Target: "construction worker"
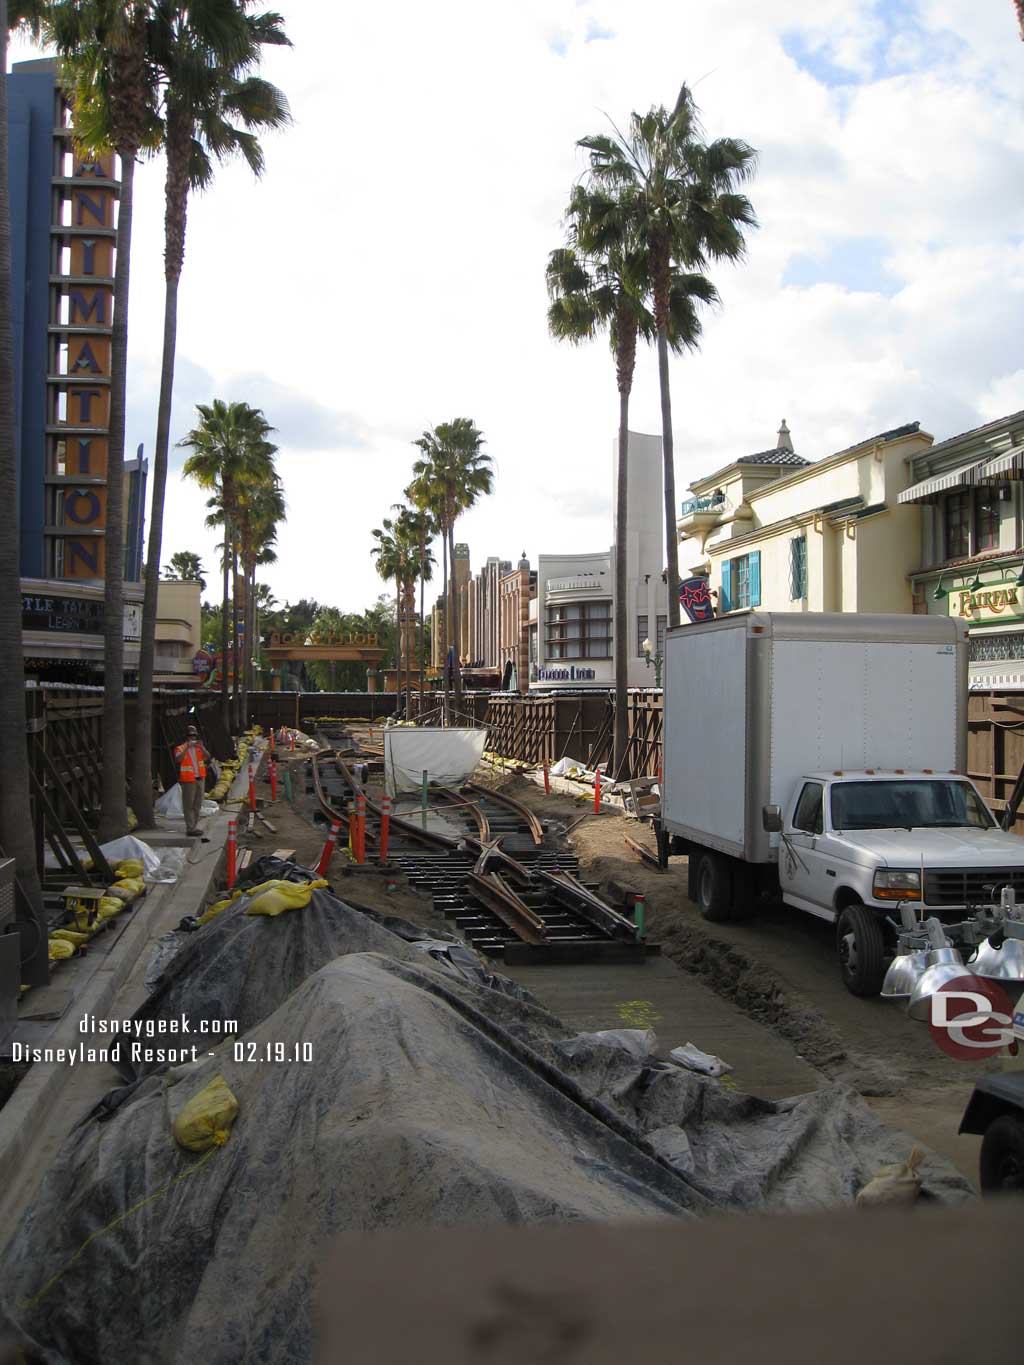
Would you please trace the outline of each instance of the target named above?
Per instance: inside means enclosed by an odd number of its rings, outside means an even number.
[[[212,757],[199,738],[197,728],[193,725],[187,727],[187,737],[185,742],[175,747],[173,754],[178,766],[183,810],[187,835],[202,835],[198,825],[205,786],[206,762]]]

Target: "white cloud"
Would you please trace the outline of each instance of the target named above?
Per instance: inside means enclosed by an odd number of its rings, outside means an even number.
[[[387,9],[295,0],[284,8],[295,50],[273,53],[267,72],[291,97],[296,127],[268,140],[264,182],[233,165],[192,208],[178,333],[185,401],[175,406],[175,439],[192,423],[188,403],[220,395],[262,402],[278,431],[290,513],[270,581],[278,598],[310,596],[354,609],[377,595],[370,532],[401,494],[422,428],[463,413],[483,427],[498,467],[496,492],[458,527],[474,559],[605,548],[610,540],[611,450],[618,414],[613,365],[604,341],[578,352],[547,338],[543,270],[572,183],[585,167],[575,139],[654,103],[671,103],[683,78],[694,84],[708,134],[743,136],[761,150],[759,174],[749,190],[761,221],[744,266],[714,270],[725,308],[708,320],[702,353],[672,362],[678,488],[736,455],[769,446],[784,414],[800,451],[813,459],[879,430],[916,418],[940,439],[1021,405],[1024,131],[1020,102],[1022,52],[1010,3],[929,0],[893,7],[859,0],[764,0],[756,5],[680,5],[673,0],[448,0],[433,6],[399,0]],[[138,173],[131,329],[134,420],[154,427],[162,309],[162,168],[154,163]],[[834,245],[863,238],[881,244],[892,292],[853,291],[831,278],[804,289],[781,285],[793,255],[829,262]],[[166,553],[207,540],[195,493],[172,479],[165,534]],[[648,432],[661,428],[654,355],[640,353],[630,424]],[[845,86],[825,83],[841,67]]]

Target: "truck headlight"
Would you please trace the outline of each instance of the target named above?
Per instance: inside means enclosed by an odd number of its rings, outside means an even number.
[[[873,884],[873,894],[876,899],[889,900],[904,900],[921,901],[921,881],[920,872],[916,870],[880,869],[875,872]]]

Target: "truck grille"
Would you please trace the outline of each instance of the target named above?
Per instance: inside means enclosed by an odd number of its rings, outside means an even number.
[[[1006,869],[950,868],[925,871],[925,904],[930,907],[973,905],[989,902],[998,898],[998,889],[994,894],[990,888],[1011,885],[1018,899],[1024,898],[1024,866]]]

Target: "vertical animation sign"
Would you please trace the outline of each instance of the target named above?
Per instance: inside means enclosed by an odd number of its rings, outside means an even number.
[[[56,130],[51,263],[49,371],[47,378],[47,467],[48,501],[46,563],[49,576],[67,579],[100,579],[104,578],[115,244],[118,185],[114,155],[92,158],[75,153],[66,105],[59,99]]]

